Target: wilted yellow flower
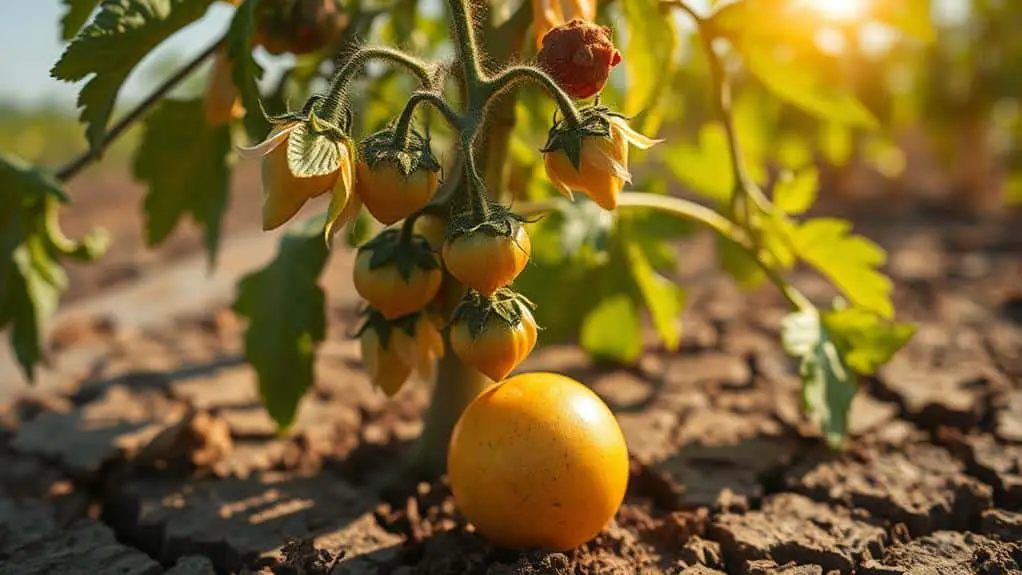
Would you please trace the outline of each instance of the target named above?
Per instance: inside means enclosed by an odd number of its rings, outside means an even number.
[[[546,172],[554,186],[563,194],[571,198],[573,189],[588,196],[601,207],[608,210],[616,208],[619,195],[625,184],[631,181],[628,165],[629,144],[646,150],[661,141],[646,137],[631,128],[623,117],[606,113],[593,113],[604,120],[590,123],[580,129],[567,128],[559,132],[555,129],[544,151],[544,160]],[[577,158],[572,158],[568,150],[577,150]]]
[[[225,48],[221,47],[216,53],[204,97],[204,109],[206,122],[212,126],[220,126],[235,118],[239,118],[244,115],[245,109],[242,105],[232,76],[233,72],[233,64],[227,55]]]
[[[432,380],[436,362],[444,353],[443,339],[435,324],[423,311],[392,321],[387,320],[375,310],[371,310],[367,321],[360,334],[363,364],[373,384],[381,389],[389,396],[395,395],[413,372],[426,381]]]
[[[354,155],[347,141],[335,142],[324,137],[328,146],[337,146],[333,151],[339,159],[334,170],[305,177],[296,175],[291,168],[288,157],[290,139],[297,129],[305,130],[306,123],[298,121],[289,121],[277,124],[267,139],[254,147],[241,149],[244,155],[263,158],[262,171],[262,181],[265,200],[263,212],[263,230],[272,230],[289,221],[308,200],[332,190],[333,194],[328,217],[328,233],[332,226],[357,212],[357,207],[351,201],[354,167]]]

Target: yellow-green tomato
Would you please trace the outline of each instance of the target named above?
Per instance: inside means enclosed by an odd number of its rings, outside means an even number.
[[[392,342],[388,347],[384,348],[376,331],[369,329],[362,333],[360,340],[363,364],[371,382],[377,387],[383,390],[388,397],[395,395],[402,387],[411,374],[413,367],[407,363],[398,352],[398,346]],[[399,333],[397,337],[408,337]]]
[[[473,367],[495,381],[501,380],[517,367],[531,352],[537,341],[537,325],[531,312],[523,306],[519,308],[521,315],[520,321],[512,325],[495,313],[491,313],[487,318],[480,333],[473,334],[468,319],[457,319],[451,327],[450,336],[451,348],[464,363]]]
[[[595,393],[577,381],[555,373],[526,373],[489,387],[468,405],[454,429],[448,453],[448,472],[452,491],[459,509],[481,534],[496,544],[508,548],[540,547],[558,551],[574,548],[593,538],[615,514],[624,497],[628,481],[629,461],[625,439],[613,414]]]
[[[485,295],[490,295],[498,289],[508,285],[521,273],[528,261],[531,250],[531,241],[524,227],[519,225],[513,234],[508,236],[479,231],[460,234],[446,241],[443,248],[443,259],[449,273],[456,279],[467,286]]]
[[[360,250],[355,262],[354,283],[357,292],[386,318],[392,320],[415,312],[426,306],[436,295],[440,287],[443,275],[439,267],[428,269],[417,266],[413,268],[407,279],[401,273],[395,260],[372,269],[371,263],[373,251],[367,250]]]
[[[436,191],[438,183],[438,173],[431,170],[419,169],[406,176],[393,162],[380,162],[371,168],[366,162],[360,161],[357,165],[356,171],[355,188],[364,205],[374,218],[385,225],[390,225],[409,216],[426,205]]]

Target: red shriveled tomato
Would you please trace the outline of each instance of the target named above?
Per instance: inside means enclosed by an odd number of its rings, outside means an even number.
[[[448,473],[454,498],[462,513],[482,535],[498,545],[511,548],[540,547],[553,550],[565,550],[581,545],[596,535],[614,515],[625,495],[629,473],[629,458],[624,436],[611,411],[593,391],[576,381],[555,373],[529,373],[516,376],[485,390],[465,409],[453,432],[448,453]]]

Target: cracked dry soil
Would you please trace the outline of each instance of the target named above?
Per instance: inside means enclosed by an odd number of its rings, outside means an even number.
[[[304,399],[292,437],[280,438],[261,409],[250,369],[238,362],[241,326],[223,309],[144,332],[124,331],[99,321],[62,330],[60,354],[86,341],[105,350],[102,360],[59,392],[25,394],[0,409],[0,574],[189,575],[222,573],[361,574],[717,574],[953,574],[1022,573],[1022,250],[1011,222],[997,228],[929,223],[868,230],[891,250],[899,310],[921,326],[917,337],[891,365],[865,384],[853,407],[852,440],[842,453],[828,452],[800,415],[798,380],[776,341],[782,306],[770,293],[739,294],[723,276],[697,268],[707,242],[684,245],[691,289],[682,349],[675,353],[654,350],[630,368],[592,365],[575,347],[548,347],[534,355],[526,369],[558,370],[591,385],[616,411],[634,454],[629,495],[612,523],[592,542],[568,553],[518,552],[493,548],[460,518],[444,480],[385,482],[404,447],[418,434],[428,390],[412,384],[391,402],[373,390],[359,368],[357,344],[346,336],[355,303],[346,294],[331,301],[332,335],[321,349],[315,389]],[[806,276],[799,283],[812,297],[827,297],[824,285]],[[920,269],[913,258],[937,263]]]

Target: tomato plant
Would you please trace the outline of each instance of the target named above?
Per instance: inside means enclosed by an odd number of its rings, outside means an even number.
[[[201,228],[211,264],[215,263],[231,175],[239,156],[261,164],[264,229],[287,226],[274,260],[241,280],[233,310],[248,322],[244,346],[268,410],[284,431],[294,422],[299,401],[312,385],[317,348],[326,335],[325,295],[318,278],[342,235],[356,246],[354,285],[367,302],[360,334],[364,367],[375,385],[391,396],[415,373],[435,384],[415,464],[432,473],[443,471],[451,432],[467,405],[489,388],[478,408],[516,387],[545,398],[532,381],[560,382],[551,375],[490,387],[515,369],[535,346],[568,338],[599,358],[630,364],[642,353],[644,319],[649,319],[667,350],[679,347],[686,291],[668,278],[678,264],[670,242],[700,225],[717,234],[719,263],[744,288],[772,284],[792,308],[783,323],[782,344],[799,365],[807,414],[831,446],[841,445],[860,377],[871,375],[910,339],[913,327],[896,322],[883,250],[842,220],[808,215],[821,185],[816,153],[838,164],[866,141],[891,151],[876,112],[861,101],[870,94],[816,47],[813,37],[827,23],[803,1],[783,0],[714,1],[705,12],[684,1],[571,2],[447,0],[443,17],[419,9],[417,0],[236,0],[230,27],[113,124],[117,97],[128,75],[155,47],[205,14],[212,0],[65,0],[67,48],[51,72],[56,79],[83,83],[78,102],[90,150],[55,171],[7,156],[0,159],[0,317],[28,380],[44,357],[44,324],[65,288],[64,261],[99,258],[108,239],[99,231],[74,242],[60,231],[59,210],[69,202],[62,187],[137,121],[144,126],[132,173],[147,189],[142,211],[148,244],[159,245],[187,218]],[[869,17],[926,42],[935,35],[925,1],[877,7]],[[811,301],[788,280],[797,265],[808,266],[830,281],[841,297],[828,302]],[[569,537],[542,540],[557,546],[577,543],[621,500],[616,482],[588,521]],[[191,99],[167,95],[208,60],[213,62],[205,93]],[[263,75],[264,52],[295,55],[275,83]],[[303,205],[329,197],[325,213],[295,222]],[[667,193],[669,181],[697,194],[697,200]],[[617,428],[605,413],[598,434]],[[633,179],[633,162],[651,168]]]

